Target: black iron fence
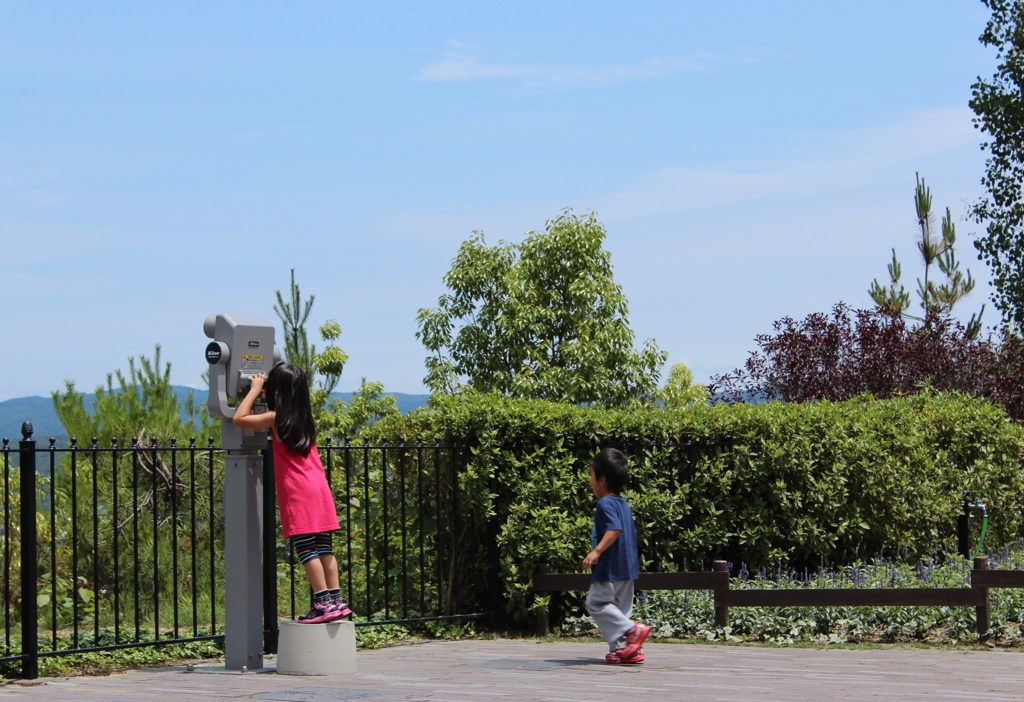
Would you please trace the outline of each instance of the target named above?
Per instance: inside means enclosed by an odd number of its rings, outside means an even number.
[[[462,547],[465,540],[464,506],[459,500],[459,479],[464,460],[457,446],[399,440],[371,445],[367,442],[335,444],[329,441],[319,449],[339,512],[340,534],[334,544],[340,568],[343,592],[364,625],[479,618],[489,614],[482,605],[491,573],[481,566],[474,553]],[[310,594],[303,572],[288,544],[287,555],[278,552],[279,569],[286,562],[289,584],[289,614],[293,617],[308,608]]]
[[[223,604],[232,587],[245,587],[224,574],[222,489],[225,452],[213,445],[146,442],[136,438],[126,445],[78,444],[37,446],[28,424],[18,445],[2,440],[3,497],[2,512],[3,597],[0,672],[29,679],[37,677],[39,658],[122,648],[224,639]],[[458,543],[462,536],[458,484],[461,457],[456,446],[396,443],[324,445],[321,450],[343,529],[334,543],[342,574],[342,588],[358,616],[357,626],[483,617],[487,574]],[[276,651],[278,613],[293,617],[308,607],[309,590],[303,569],[278,529],[270,450],[264,452],[264,612],[266,653]]]

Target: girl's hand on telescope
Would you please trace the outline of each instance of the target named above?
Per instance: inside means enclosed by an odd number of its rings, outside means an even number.
[[[263,373],[257,373],[249,378],[251,385],[251,391],[254,391],[258,394],[262,392],[266,377]]]

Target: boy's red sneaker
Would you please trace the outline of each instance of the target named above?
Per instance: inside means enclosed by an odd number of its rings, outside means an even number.
[[[650,633],[651,626],[636,622],[633,628],[626,635],[626,646],[619,650],[623,658],[630,658],[640,650],[644,642]]]
[[[606,656],[606,662],[610,664],[636,664],[644,662],[645,658],[642,648],[635,652],[631,657],[624,657],[622,654],[623,649],[619,649],[613,652],[609,652]]]

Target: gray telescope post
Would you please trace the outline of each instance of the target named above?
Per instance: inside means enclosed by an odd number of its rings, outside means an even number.
[[[259,373],[268,373],[281,356],[274,343],[274,328],[260,316],[222,313],[206,318],[203,331],[212,340],[206,347],[206,357],[210,367],[210,387],[208,406],[212,416],[222,420],[222,447],[227,450],[224,485],[225,557],[225,668],[231,670],[258,670],[263,668],[263,584],[262,543],[264,510],[263,497],[263,464],[261,450],[266,447],[267,431],[240,430],[231,421],[238,403],[248,390],[250,376]],[[265,411],[265,405],[257,405],[253,412]]]
[[[263,625],[262,618],[263,592],[262,557],[262,456],[229,451],[225,463],[224,500],[225,537],[225,668],[233,670],[257,670],[263,668]]]

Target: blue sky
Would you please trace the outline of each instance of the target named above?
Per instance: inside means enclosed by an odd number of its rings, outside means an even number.
[[[422,392],[424,348],[415,337],[417,309],[435,305],[457,247],[477,229],[492,243],[519,241],[567,208],[595,212],[606,228],[617,281],[625,291],[638,344],[650,338],[703,381],[739,366],[776,319],[828,310],[839,301],[866,308],[871,280],[884,278],[892,247],[901,258],[908,290],[920,274],[912,196],[918,171],[931,187],[937,213],[949,206],[958,225],[960,259],[980,281],[963,314],[987,302],[989,274],[971,245],[978,227],[965,219],[966,205],[980,196],[984,157],[968,105],[972,81],[992,73],[995,55],[977,42],[988,13],[976,0],[708,2],[314,2],[0,2],[0,227],[5,373],[0,376],[0,399],[47,394],[70,379],[87,392],[159,343],[175,383],[198,386],[205,364],[202,320],[217,311],[258,314],[275,323],[274,292],[287,289],[292,267],[304,294],[314,294],[313,327],[332,317],[342,324],[340,344],[350,355],[339,389],[351,390],[365,377],[397,392]]]

